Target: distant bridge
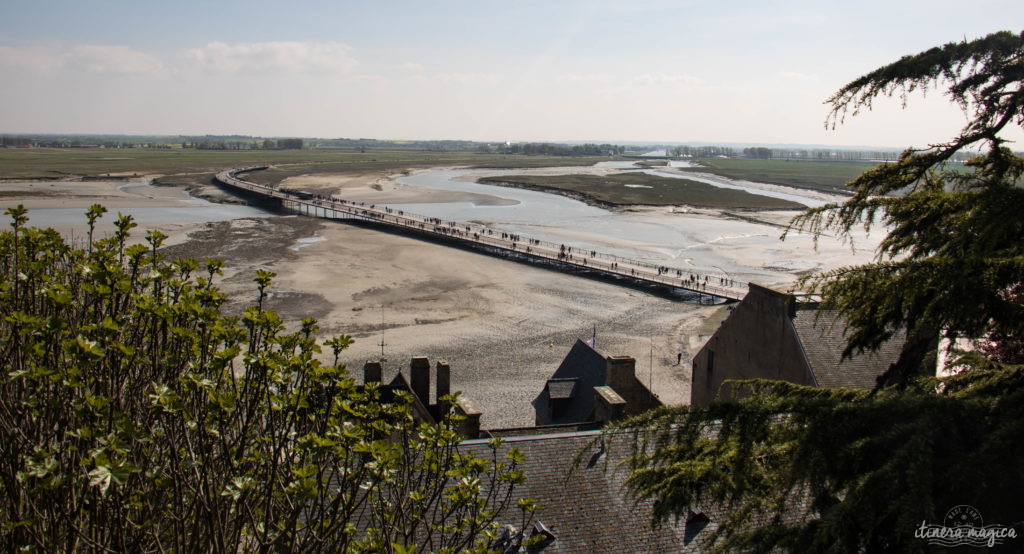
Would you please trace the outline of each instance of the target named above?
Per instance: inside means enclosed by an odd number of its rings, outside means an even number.
[[[686,291],[707,297],[733,301],[739,301],[747,293],[747,283],[732,280],[723,275],[666,267],[599,252],[594,250],[553,243],[458,222],[413,214],[379,205],[348,201],[306,192],[277,188],[248,181],[239,177],[242,173],[265,169],[265,165],[227,170],[216,174],[216,180],[229,188],[273,202],[304,215],[328,219],[365,221],[401,232],[414,234],[438,242],[452,243],[519,261],[542,265],[564,271],[612,280],[640,288],[671,292]]]

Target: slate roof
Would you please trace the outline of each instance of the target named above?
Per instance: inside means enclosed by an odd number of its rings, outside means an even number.
[[[716,520],[721,520],[721,514],[712,513],[710,520],[696,520],[688,526],[685,521],[663,523],[655,529],[651,523],[652,503],[648,501],[636,503],[623,487],[629,469],[619,463],[628,452],[630,436],[623,434],[611,437],[608,447],[602,449],[598,431],[506,438],[499,451],[499,459],[513,447],[519,448],[525,458],[520,467],[526,474],[526,483],[515,490],[511,508],[499,522],[516,526],[520,525],[516,499],[531,498],[540,504],[533,520],[543,523],[556,539],[540,551],[544,553],[581,552],[700,552],[705,540],[717,526]],[[490,457],[487,441],[477,440],[463,442],[459,448],[463,451],[472,451],[478,455]],[[570,474],[574,458],[583,448],[580,466]]]
[[[569,399],[573,398],[574,390],[577,382],[577,378],[570,378],[568,379],[551,379],[547,381],[546,386],[550,398],[555,399]]]
[[[532,403],[540,422],[547,425],[583,422],[588,420],[593,411],[595,400],[594,387],[606,385],[606,361],[598,352],[582,341],[578,339],[551,378],[552,380],[563,379],[577,379],[574,392],[556,417],[552,418],[548,412],[549,388],[547,384],[536,399]]]
[[[900,333],[879,347],[876,351],[857,354],[843,361],[842,353],[846,345],[846,321],[842,318],[837,319],[834,312],[821,311],[813,309],[801,309],[796,312],[793,323],[808,361],[818,385],[824,387],[839,387],[861,389],[870,389],[875,386],[877,377],[889,368],[898,358],[905,341],[905,333]]]

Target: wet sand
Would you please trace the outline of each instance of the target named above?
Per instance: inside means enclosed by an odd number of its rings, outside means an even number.
[[[227,309],[237,313],[257,298],[252,278],[257,267],[277,272],[269,305],[295,326],[302,317],[317,317],[325,337],[350,333],[357,341],[342,357],[359,379],[364,361],[379,358],[384,341],[385,379],[408,367],[411,356],[428,356],[432,364],[441,358],[452,366],[452,390],[460,390],[483,410],[484,428],[529,426],[535,422],[531,403],[577,339],[589,339],[596,328],[597,350],[604,355],[628,355],[637,359],[637,376],[668,404],[688,402],[690,361],[728,312],[728,307],[698,305],[659,297],[626,287],[513,262],[457,248],[359,226],[296,216],[287,216],[204,223],[167,223],[140,226],[134,236],[141,241],[146,228],[158,228],[169,234],[167,254],[176,257],[218,257],[228,264],[220,285],[232,297]],[[117,182],[0,183],[0,207],[82,207],[101,202],[115,213],[117,206],[144,205],[180,206],[189,201],[184,189],[173,187],[130,186]],[[366,173],[357,175],[300,177],[287,181],[286,187],[367,202],[502,201],[496,197],[400,186],[393,174]],[[769,256],[763,252],[746,252],[744,262],[756,265]],[[784,216],[761,213],[757,217],[780,220]],[[780,273],[782,280],[792,280],[793,274]],[[672,218],[672,208],[658,212]],[[85,220],[79,226],[70,229],[81,234]]]

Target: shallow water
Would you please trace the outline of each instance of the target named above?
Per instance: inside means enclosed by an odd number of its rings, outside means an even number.
[[[631,161],[606,161],[604,162],[598,162],[593,166],[596,168],[621,169],[637,169],[638,167],[635,162]]]
[[[298,251],[304,248],[320,242],[323,242],[327,240],[326,237],[318,235],[314,235],[316,236],[300,238],[296,240],[296,244],[291,247],[291,250]]]
[[[460,222],[474,222],[494,229],[560,244],[569,245],[684,270],[692,269],[742,280],[756,280],[762,282],[791,281],[796,273],[849,262],[851,258],[848,249],[839,248],[839,253],[814,253],[811,237],[794,234],[783,243],[778,239],[782,231],[777,226],[737,219],[725,218],[679,209],[667,214],[663,211],[611,212],[559,195],[469,182],[454,179],[476,174],[517,174],[522,170],[447,170],[428,171],[398,179],[399,185],[478,193],[514,200],[515,205],[497,206],[476,205],[470,202],[391,205],[406,212]],[[815,200],[795,194],[779,193],[780,197],[791,196],[809,204]],[[822,247],[836,247],[825,236]]]
[[[654,169],[643,171],[656,176],[671,178],[687,179],[707,184],[721,188],[741,190],[754,194],[787,200],[802,204],[808,207],[818,207],[824,205],[826,201],[815,198],[810,198],[797,192],[784,192],[751,187],[709,179],[693,175],[677,173]]]

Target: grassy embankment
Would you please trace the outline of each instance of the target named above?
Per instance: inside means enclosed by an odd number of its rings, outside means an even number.
[[[865,171],[876,166],[875,162],[826,161],[764,160],[736,158],[703,158],[698,160],[701,166],[693,168],[679,168],[685,171],[706,172],[729,178],[810,189],[835,194],[851,194],[844,185]]]
[[[632,205],[672,206],[681,205],[710,208],[755,209],[804,209],[803,205],[791,201],[749,193],[741,190],[727,189],[685,179],[662,177],[636,172],[629,172],[606,175],[576,175],[542,176],[531,175],[505,176],[482,178],[477,182],[559,193],[593,204],[609,207]]]

